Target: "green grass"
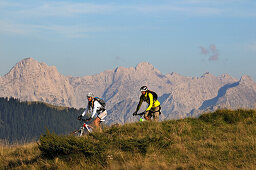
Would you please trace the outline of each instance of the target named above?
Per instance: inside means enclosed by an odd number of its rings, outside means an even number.
[[[256,169],[256,112],[253,110],[219,110],[215,112],[205,114],[197,118],[188,118],[180,120],[174,120],[159,122],[142,122],[127,124],[117,127],[110,127],[105,129],[103,133],[94,133],[83,137],[61,136],[48,132],[40,137],[38,144],[13,146],[2,146],[2,150],[0,150],[0,169],[7,169],[11,168],[24,169],[71,169],[69,168],[78,169]]]

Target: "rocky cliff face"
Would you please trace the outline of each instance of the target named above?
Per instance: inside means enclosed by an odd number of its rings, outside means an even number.
[[[228,75],[224,75],[217,77],[209,73],[206,73],[200,77],[187,77],[174,73],[164,75],[150,64],[145,62],[139,64],[134,68],[129,68],[119,67],[114,70],[106,71],[96,75],[80,77],[67,77],[60,74],[54,66],[48,66],[44,63],[40,63],[31,58],[27,58],[18,63],[11,69],[9,73],[0,78],[0,97],[13,97],[28,101],[41,101],[57,105],[79,108],[87,106],[86,94],[93,91],[95,95],[104,98],[107,103],[107,107],[109,115],[107,119],[107,123],[122,123],[135,121],[136,117],[131,116],[135,109],[138,102],[140,93],[139,88],[145,84],[152,90],[158,93],[162,108],[162,112],[161,119],[173,119],[200,115],[204,110],[214,109],[222,107],[231,108],[256,108],[256,84],[249,76],[244,76],[239,80]]]
[[[74,94],[73,88],[70,84],[68,78],[60,74],[54,66],[49,67],[44,63],[40,63],[35,60],[31,58],[27,58],[18,63],[13,67],[9,73],[5,75],[2,79],[0,95],[5,97],[5,96],[9,97],[12,96],[16,98],[20,98],[21,100],[34,101],[42,101],[50,103],[57,105],[62,105],[71,106],[76,104],[75,98],[73,98]]]

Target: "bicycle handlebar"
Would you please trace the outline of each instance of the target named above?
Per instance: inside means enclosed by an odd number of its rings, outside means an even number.
[[[88,122],[90,120],[86,119],[81,119],[81,121]]]
[[[146,113],[143,112],[135,114],[141,116],[145,114]]]
[[[86,122],[90,121],[87,119],[80,119],[80,121]],[[101,118],[100,122],[104,122],[106,120],[102,119]]]

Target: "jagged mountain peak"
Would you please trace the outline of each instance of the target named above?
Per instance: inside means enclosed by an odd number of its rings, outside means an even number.
[[[135,68],[136,71],[141,70],[154,70],[155,69],[153,65],[148,62],[142,62],[138,64]]]
[[[166,74],[166,76],[175,77],[185,77],[179,74],[180,73],[173,72],[171,73]]]
[[[142,62],[138,64],[137,63],[136,69],[137,69],[145,67],[149,67],[154,68],[154,67],[151,63],[147,62]]]
[[[33,67],[36,68],[34,67],[44,66],[48,66],[44,63],[41,63],[36,60],[32,58],[26,58],[22,60],[16,64],[13,68],[13,69],[17,68],[21,69],[25,68],[26,69]]]
[[[242,84],[255,84],[254,80],[249,76],[247,75],[243,75],[240,79],[239,83]]]
[[[201,77],[201,78],[214,77],[216,77],[214,75],[209,72],[205,72]]]
[[[147,62],[140,63],[135,67],[128,68],[120,66],[115,69],[106,71],[95,75],[80,77],[67,77],[60,74],[57,70],[55,66],[48,66],[47,64],[39,62],[32,58],[26,58],[15,65],[11,70],[6,77],[0,77],[0,97],[7,97],[12,96],[25,101],[43,101],[51,104],[78,108],[85,107],[87,103],[85,96],[88,92],[93,92],[96,96],[103,97],[106,101],[109,112],[109,119],[112,114],[113,122],[120,122],[119,116],[125,121],[131,118],[131,114],[136,108],[139,99],[140,93],[138,89],[143,85],[147,85],[151,89],[157,93],[162,107],[163,118],[176,118],[181,115],[188,115],[193,110],[204,106],[227,105],[229,101],[244,103],[249,106],[249,102],[256,98],[256,83],[250,77],[245,75],[241,77],[240,81],[226,74],[218,77],[207,72],[200,77],[186,77],[174,72],[169,74],[164,75],[151,64]],[[240,105],[230,104],[230,106],[235,106],[239,107]],[[121,100],[125,104],[119,104]]]
[[[179,74],[175,72],[171,72],[170,75],[175,76],[175,75],[179,75]]]
[[[31,57],[27,57],[29,58],[25,58],[19,62],[32,63],[40,63],[38,61]]]
[[[135,71],[138,72],[158,72],[156,73],[160,74],[162,73],[151,64],[152,63],[146,62],[142,62],[140,63],[135,67]]]
[[[233,80],[233,77],[228,74],[223,74],[219,76],[222,78],[232,78]]]
[[[241,81],[253,81],[251,77],[247,75],[243,75],[240,80]]]
[[[124,66],[120,66],[116,68],[114,72],[116,73],[119,72],[127,72],[134,71],[134,68],[133,67],[129,68],[123,67]]]
[[[68,78],[60,74],[57,70],[55,66],[49,66],[45,63],[41,63],[32,58],[25,58],[16,64],[3,78],[4,82],[0,84],[0,89],[5,89],[5,91],[0,91],[1,96],[8,97],[10,96],[19,98],[19,99],[27,101],[40,101],[47,102],[51,104],[66,106],[71,106],[75,99],[68,98],[73,94],[73,89],[69,83]]]
[[[23,77],[32,74],[50,73],[49,72],[56,74],[59,74],[55,66],[48,66],[47,64],[38,62],[38,61],[32,58],[25,58],[16,64],[4,77],[15,78]]]

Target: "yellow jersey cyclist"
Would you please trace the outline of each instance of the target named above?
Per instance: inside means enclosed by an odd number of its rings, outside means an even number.
[[[153,116],[153,120],[155,121],[159,121],[159,115],[161,114],[161,110],[160,103],[157,99],[157,94],[155,92],[148,90],[147,86],[142,86],[140,89],[141,93],[140,100],[136,110],[133,114],[133,116],[137,114],[143,102],[147,102],[148,103],[148,107],[147,108],[144,112],[144,117],[146,120],[150,120]]]

